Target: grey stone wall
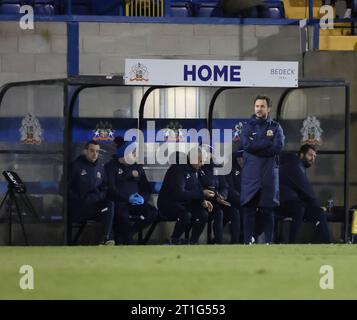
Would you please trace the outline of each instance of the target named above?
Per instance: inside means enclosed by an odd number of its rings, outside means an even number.
[[[36,22],[34,30],[21,30],[17,22],[0,22],[0,86],[8,82],[66,77],[67,71],[66,57],[67,55],[67,28],[65,23],[46,23]]]
[[[295,26],[250,26],[228,25],[195,25],[153,24],[143,24],[81,23],[80,28],[80,74],[102,74],[123,73],[125,58],[178,58],[185,59],[262,60],[301,60],[300,50],[299,29]]]

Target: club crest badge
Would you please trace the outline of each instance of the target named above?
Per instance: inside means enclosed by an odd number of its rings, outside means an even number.
[[[173,121],[169,123],[164,130],[164,135],[165,141],[171,141],[176,142],[185,141],[185,139],[182,125],[176,121],[174,123]]]
[[[239,142],[240,140],[240,136],[242,131],[243,125],[243,123],[242,122],[238,122],[240,123],[236,124],[233,130],[233,141],[235,142]]]
[[[139,81],[137,82],[145,81],[149,81],[149,77],[148,79],[149,74],[148,70],[146,66],[140,63],[138,63],[131,68],[130,73],[130,81]]]
[[[323,130],[321,129],[320,122],[316,117],[312,116],[308,116],[303,122],[303,126],[301,130],[300,131],[302,135],[301,145],[302,144],[321,145],[322,143],[322,136]]]
[[[274,135],[274,134],[272,130],[267,130],[266,136],[269,137],[275,136]]]
[[[187,180],[191,178],[191,175],[188,173],[187,172],[186,179]]]
[[[120,167],[118,170],[118,175],[122,175],[123,173],[123,171]]]
[[[81,176],[83,176],[87,174],[86,170],[84,168],[81,172]]]
[[[97,179],[101,179],[102,175],[101,176],[101,172],[98,171],[97,174]]]
[[[101,121],[96,125],[96,129],[94,131],[93,129],[94,135],[93,140],[98,141],[113,141],[114,139],[114,135],[115,131],[112,126],[109,122],[105,122]]]
[[[20,142],[24,144],[33,145],[40,145],[42,141],[42,137],[43,131],[40,124],[39,120],[32,114],[28,113],[22,120],[20,129],[19,129],[21,136]]]

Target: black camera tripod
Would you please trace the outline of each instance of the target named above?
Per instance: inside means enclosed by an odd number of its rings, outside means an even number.
[[[2,208],[7,202],[7,212],[9,221],[8,224],[9,245],[12,246],[12,239],[13,207],[15,204],[16,213],[18,217],[21,228],[26,245],[29,245],[20,209],[19,201],[17,200],[22,200],[22,202],[33,215],[37,217],[36,212],[26,194],[26,189],[22,190],[19,190],[8,185],[8,190],[0,205],[0,212]],[[9,200],[6,202],[7,198]]]

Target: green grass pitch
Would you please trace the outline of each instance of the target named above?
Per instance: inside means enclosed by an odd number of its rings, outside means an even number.
[[[353,245],[273,245],[235,246],[231,245],[213,246],[131,246],[105,247],[101,246],[79,247],[0,247],[0,299],[357,299],[357,247]],[[34,290],[21,290],[19,284],[21,275],[19,271],[22,265],[31,265],[34,270]],[[334,275],[334,289],[321,290],[320,285],[320,268],[323,264],[332,266]]]

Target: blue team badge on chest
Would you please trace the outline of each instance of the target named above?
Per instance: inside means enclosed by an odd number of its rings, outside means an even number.
[[[192,176],[188,173],[186,176],[186,180],[190,179],[191,177]]]
[[[97,174],[97,179],[101,179],[102,175],[101,177],[101,172],[98,171]]]
[[[238,176],[240,173],[241,172],[237,170],[236,172],[235,170],[235,176]]]
[[[274,134],[272,130],[267,130],[266,136],[269,137],[275,136],[274,135]]]
[[[118,175],[122,175],[123,173],[123,171],[120,167],[118,170]]]
[[[83,176],[87,174],[87,172],[84,168],[81,172],[81,176]]]

